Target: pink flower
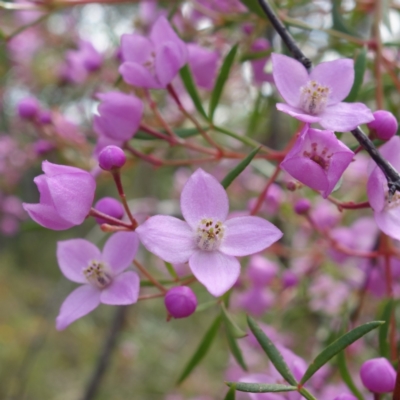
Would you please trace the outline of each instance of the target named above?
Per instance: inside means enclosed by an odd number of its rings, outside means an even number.
[[[322,196],[325,198],[332,192],[343,173],[353,159],[354,153],[338,140],[332,131],[323,131],[310,128],[306,125],[290,152],[286,156],[281,164],[281,168],[298,180],[304,184],[314,189],[322,192]]]
[[[219,57],[217,52],[209,50],[198,45],[193,43],[187,45],[188,53],[188,58],[189,64],[195,80],[197,86],[209,90],[211,90],[213,87]]]
[[[263,250],[282,237],[282,232],[269,222],[259,217],[247,216],[227,219],[229,208],[228,197],[223,187],[214,177],[199,168],[190,178],[185,185],[181,195],[181,210],[186,222],[170,216],[157,215],[150,218],[136,230],[142,243],[148,250],[167,262],[174,263],[182,263],[189,262],[189,266],[195,276],[207,289],[213,296],[220,296],[232,287],[240,275],[240,264],[235,256],[245,256],[259,252]]]
[[[383,173],[379,167],[376,165],[369,177],[367,185],[367,192],[370,204],[374,211],[375,222],[382,231],[389,236],[400,241],[400,195],[397,191],[389,202],[387,181]],[[392,165],[396,170],[400,170],[400,160],[399,156],[400,152],[400,136],[394,136],[382,146],[379,149],[383,157],[385,157]]]
[[[139,276],[133,271],[124,272],[132,262],[138,249],[139,243],[136,232],[118,232],[110,237],[106,242],[102,253],[95,245],[85,239],[74,239],[58,242],[57,251],[57,258],[61,271],[67,279],[83,285],[74,290],[63,302],[56,320],[56,329],[61,330],[65,329],[68,325],[92,311],[101,303],[111,305],[129,305],[137,302],[139,291]]]
[[[126,34],[122,36],[121,43],[121,49],[124,62],[120,67],[119,71],[127,83],[139,87],[159,89],[164,88],[168,85],[187,61],[187,51],[185,43],[179,38],[170,25],[168,21],[164,16],[160,16],[152,27],[149,38],[144,37],[136,34]]]
[[[53,164],[45,160],[42,164],[43,174],[36,177],[34,181],[37,186],[40,193],[40,204],[34,204],[23,203],[23,207],[34,221],[47,228],[55,230],[63,230],[68,229],[75,225],[80,225],[85,219],[89,212],[93,202],[96,185],[95,181],[91,174],[78,168],[68,166]]]
[[[322,63],[315,67],[310,74],[301,63],[289,57],[278,54],[272,54],[274,80],[279,92],[287,104],[277,103],[277,109],[290,115],[301,121],[308,123],[318,123],[326,129],[343,132],[355,129],[358,125],[372,121],[374,118],[370,110],[362,103],[348,103],[342,102],[348,95],[353,85],[354,77],[353,59],[341,59]]]

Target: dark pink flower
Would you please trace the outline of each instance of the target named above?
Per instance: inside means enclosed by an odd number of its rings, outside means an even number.
[[[342,102],[348,95],[352,87],[354,79],[353,59],[342,59],[322,63],[316,66],[310,74],[302,64],[294,59],[283,55],[273,53],[272,57],[274,81],[281,95],[288,104],[278,103],[277,109],[290,115],[301,121],[308,123],[318,123],[326,129],[343,132],[355,129],[358,125],[375,120],[372,113],[363,103],[348,103]]]

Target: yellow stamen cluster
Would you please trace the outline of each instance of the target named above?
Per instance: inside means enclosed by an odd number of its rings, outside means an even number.
[[[305,86],[301,87],[300,92],[301,90],[300,104],[301,108],[306,112],[312,115],[317,115],[322,112],[325,108],[330,94],[330,88],[322,85],[315,81],[309,81]]]
[[[196,241],[200,249],[207,251],[212,251],[218,249],[219,246],[224,235],[224,227],[222,222],[218,221],[214,223],[212,219],[202,219],[197,229]]]

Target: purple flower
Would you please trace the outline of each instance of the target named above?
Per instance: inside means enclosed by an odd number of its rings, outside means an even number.
[[[47,228],[54,230],[65,230],[75,225],[79,225],[84,221],[90,210],[94,197],[96,185],[95,181],[91,174],[78,168],[68,166],[53,164],[45,160],[42,164],[43,174],[36,177],[34,181],[37,186],[40,193],[40,203],[36,204],[23,203],[24,208],[32,219],[39,224]]]
[[[205,88],[203,89],[211,90],[213,87],[217,66],[219,56],[217,52],[209,50],[195,44],[187,44],[188,56],[188,61],[196,83],[198,87]]]
[[[353,159],[354,153],[338,140],[332,131],[323,131],[310,128],[306,125],[296,142],[294,146],[289,152],[281,164],[281,168],[298,180],[304,184],[316,190],[322,191],[322,196],[325,198],[332,192],[343,173]]]
[[[189,316],[195,312],[197,305],[197,299],[194,293],[190,287],[186,286],[178,286],[169,290],[166,294],[164,301],[166,307],[169,314],[174,318],[184,318]]]
[[[139,87],[158,89],[165,88],[172,80],[176,75],[182,66],[186,64],[187,60],[187,51],[185,43],[179,38],[170,25],[168,21],[164,16],[160,16],[152,27],[149,38],[134,34],[126,34],[122,36],[121,43],[122,55],[124,62],[120,67],[119,71],[127,83]]]
[[[100,303],[112,305],[129,305],[137,302],[139,291],[139,276],[133,271],[124,272],[132,262],[138,249],[139,243],[136,232],[118,232],[110,237],[106,242],[102,253],[95,245],[85,239],[74,239],[58,242],[57,251],[57,258],[61,271],[67,279],[83,285],[74,290],[63,302],[56,320],[56,328],[61,331],[70,324],[95,309]]]
[[[318,123],[326,129],[343,132],[355,129],[358,125],[372,121],[374,118],[370,110],[362,103],[346,103],[341,101],[348,96],[353,84],[354,76],[353,59],[341,59],[322,63],[315,67],[310,74],[301,63],[289,57],[278,54],[272,54],[274,80],[279,92],[287,104],[277,103],[277,109],[286,113],[301,121],[308,123]]]
[[[372,392],[377,393],[384,393],[393,391],[395,386],[396,378],[396,371],[390,363],[386,358],[380,357],[382,358],[377,358],[371,359],[363,363],[361,367],[360,372],[361,379],[365,387]]]
[[[354,396],[350,394],[344,393],[343,393],[333,399],[336,400],[356,400],[358,399]]]
[[[138,129],[143,113],[143,104],[141,100],[134,96],[119,92],[114,91],[96,95],[102,101],[98,108],[99,115],[94,116],[94,121],[93,123],[95,131],[99,134],[118,141],[126,141],[132,138]]]
[[[150,218],[136,230],[143,245],[151,252],[170,263],[182,263],[189,262],[189,266],[195,276],[207,289],[213,296],[220,296],[232,287],[240,275],[240,264],[235,256],[245,256],[259,252],[263,250],[282,237],[282,232],[269,222],[259,217],[247,216],[227,219],[229,208],[228,197],[223,187],[214,177],[199,168],[190,178],[186,184],[181,195],[181,210],[186,222],[170,216],[157,215]]]

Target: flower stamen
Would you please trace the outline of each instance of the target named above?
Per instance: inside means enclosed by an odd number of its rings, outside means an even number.
[[[324,111],[326,107],[331,91],[328,86],[324,86],[315,81],[310,81],[305,85],[300,88],[301,95],[300,100],[300,105],[303,110],[308,113],[312,115],[317,115]]]
[[[84,274],[88,282],[97,288],[102,289],[109,285],[112,281],[112,276],[107,270],[105,265],[101,262],[94,260],[92,260],[89,264],[83,271]]]
[[[219,247],[224,235],[224,227],[222,222],[218,221],[214,223],[212,219],[202,219],[197,229],[196,236],[196,242],[200,249],[207,251],[214,251]]]

